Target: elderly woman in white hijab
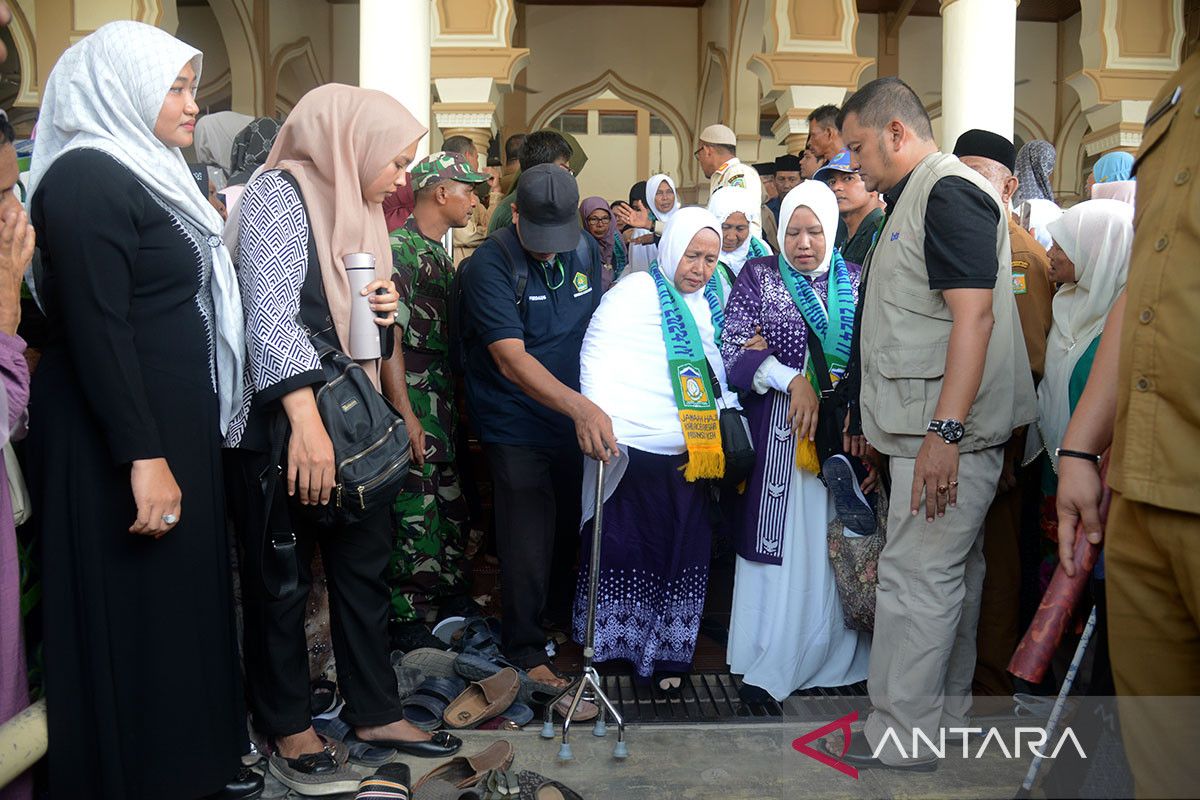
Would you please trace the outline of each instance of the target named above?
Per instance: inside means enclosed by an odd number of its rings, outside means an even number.
[[[674,213],[660,241],[659,258],[649,271],[626,276],[605,295],[587,330],[582,351],[581,392],[610,415],[621,452],[606,472],[602,557],[596,625],[596,660],[629,660],[643,679],[657,674],[661,690],[675,690],[690,667],[707,588],[711,529],[705,478],[719,478],[725,473],[718,421],[718,398],[731,399],[717,342],[711,295],[704,291],[717,265],[720,248],[719,226],[706,209],[686,208]],[[592,461],[584,485],[584,552],[589,551],[596,467]],[[587,565],[583,566],[574,612],[575,636],[582,642],[586,613]]]
[[[1115,199],[1097,199],[1078,203],[1047,227],[1054,243],[1049,252],[1051,280],[1062,285],[1053,299],[1053,325],[1047,341],[1045,374],[1038,388],[1039,416],[1035,435],[1030,435],[1026,451],[1027,463],[1044,448],[1054,472],[1045,470],[1043,492],[1052,496],[1056,491],[1058,458],[1055,451],[1060,446],[1070,418],[1086,384],[1107,316],[1126,286],[1133,236],[1134,206]]]
[[[870,636],[845,628],[841,602],[827,553],[826,530],[836,513],[833,497],[820,478],[814,442],[818,411],[816,365],[809,348],[811,340],[819,341],[832,383],[840,379],[847,363],[858,293],[859,268],[844,261],[833,245],[839,217],[835,195],[824,184],[809,180],[792,189],[782,201],[778,241],[781,255],[747,260],[727,304],[722,350],[731,385],[741,391],[758,457],[735,526],[736,572],[728,657],[732,672],[744,675],[744,683],[781,700],[800,687],[849,685],[867,677]],[[873,514],[865,524],[853,525],[843,516],[846,527],[864,534],[874,532]],[[766,349],[744,349],[759,332],[766,343]]]
[[[223,221],[197,188],[180,150],[192,144],[201,53],[153,26],[123,20],[106,25],[66,50],[46,82],[32,167],[31,214],[42,251],[41,290],[51,333],[32,386],[29,472],[35,519],[40,520],[49,732],[49,795],[76,798],[174,798],[258,796],[262,777],[238,779],[246,732],[234,615],[220,443],[242,398],[244,331],[238,283],[221,235]]]
[[[673,214],[681,208],[676,187],[672,179],[667,174],[657,174],[648,179],[646,189],[646,206],[651,211],[654,220],[661,221],[664,225],[669,222]]]
[[[714,276],[719,296],[724,304],[735,281],[747,260],[773,255],[770,247],[753,233],[760,225],[762,209],[761,200],[753,190],[735,187],[725,187],[714,193],[708,202],[708,209],[721,225],[722,239],[722,250],[719,266]]]

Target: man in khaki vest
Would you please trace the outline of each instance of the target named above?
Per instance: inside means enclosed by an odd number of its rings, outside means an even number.
[[[975,694],[1003,697],[1007,705],[1015,687],[1006,668],[1019,642],[1020,591],[1022,582],[1020,552],[1022,507],[1027,497],[1040,496],[1040,464],[1021,470],[1026,431],[1014,435],[1007,446],[999,489],[985,521],[984,554],[986,568],[977,633],[977,661],[973,686]],[[1046,250],[1007,211],[1020,183],[1014,173],[1017,149],[1009,139],[990,131],[975,129],[961,134],[953,150],[962,163],[980,173],[997,192],[1007,216],[1012,268],[1012,288],[1034,383],[1040,382],[1044,370],[1046,343],[1053,319],[1052,306],[1054,287],[1049,277],[1049,262]]]
[[[1112,445],[1112,459],[1107,479],[1114,492],[1105,533],[1105,556],[1110,649],[1123,737],[1138,797],[1188,797],[1196,794],[1200,740],[1200,484],[1200,362],[1195,345],[1200,319],[1200,80],[1200,53],[1193,52],[1179,72],[1167,79],[1150,107],[1134,169],[1139,187],[1127,291],[1111,311],[1092,370],[1059,451],[1058,522],[1060,559],[1071,573],[1075,531],[1079,522],[1092,543],[1101,542],[1099,454]]]
[[[876,616],[868,685],[874,710],[843,756],[838,746],[832,752],[855,766],[931,771],[939,764],[929,749],[913,751],[914,729],[937,743],[940,728],[968,726],[975,655],[975,634],[984,571],[982,527],[1001,474],[1003,448],[1015,428],[1035,420],[1035,396],[1013,296],[1008,221],[994,188],[980,175],[937,148],[928,116],[915,92],[897,78],[881,78],[866,85],[850,98],[838,117],[842,136],[868,191],[883,191],[887,202],[887,218],[864,269],[857,357],[862,434],[889,462],[893,483],[886,544],[879,560]]]

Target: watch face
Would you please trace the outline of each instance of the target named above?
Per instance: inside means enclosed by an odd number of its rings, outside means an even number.
[[[952,420],[947,420],[942,423],[941,428],[941,434],[944,440],[949,443],[955,443],[961,440],[965,433],[965,429],[962,423]]]

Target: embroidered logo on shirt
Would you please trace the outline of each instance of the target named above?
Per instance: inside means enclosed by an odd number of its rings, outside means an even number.
[[[1027,284],[1026,275],[1014,273],[1012,276],[1012,285],[1014,294],[1023,294],[1027,293]]]
[[[889,241],[898,241],[900,238],[900,232],[893,232],[890,236]]]
[[[728,186],[738,188],[745,188],[746,186],[744,176],[740,175],[735,176],[729,181]]]
[[[592,291],[592,284],[588,283],[588,277],[581,272],[576,272],[574,278],[571,278],[571,283],[575,283],[575,296],[577,297],[582,294],[586,294]]]

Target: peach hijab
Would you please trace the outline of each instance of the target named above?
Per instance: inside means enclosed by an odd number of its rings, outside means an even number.
[[[392,266],[388,232],[382,205],[364,201],[363,191],[392,159],[422,137],[428,131],[401,103],[383,92],[338,84],[325,84],[306,93],[289,114],[261,171],[280,169],[292,174],[301,190],[317,250],[326,299],[343,352],[348,349],[351,292],[342,259],[348,253],[365,252],[375,255],[377,279],[390,279]]]

